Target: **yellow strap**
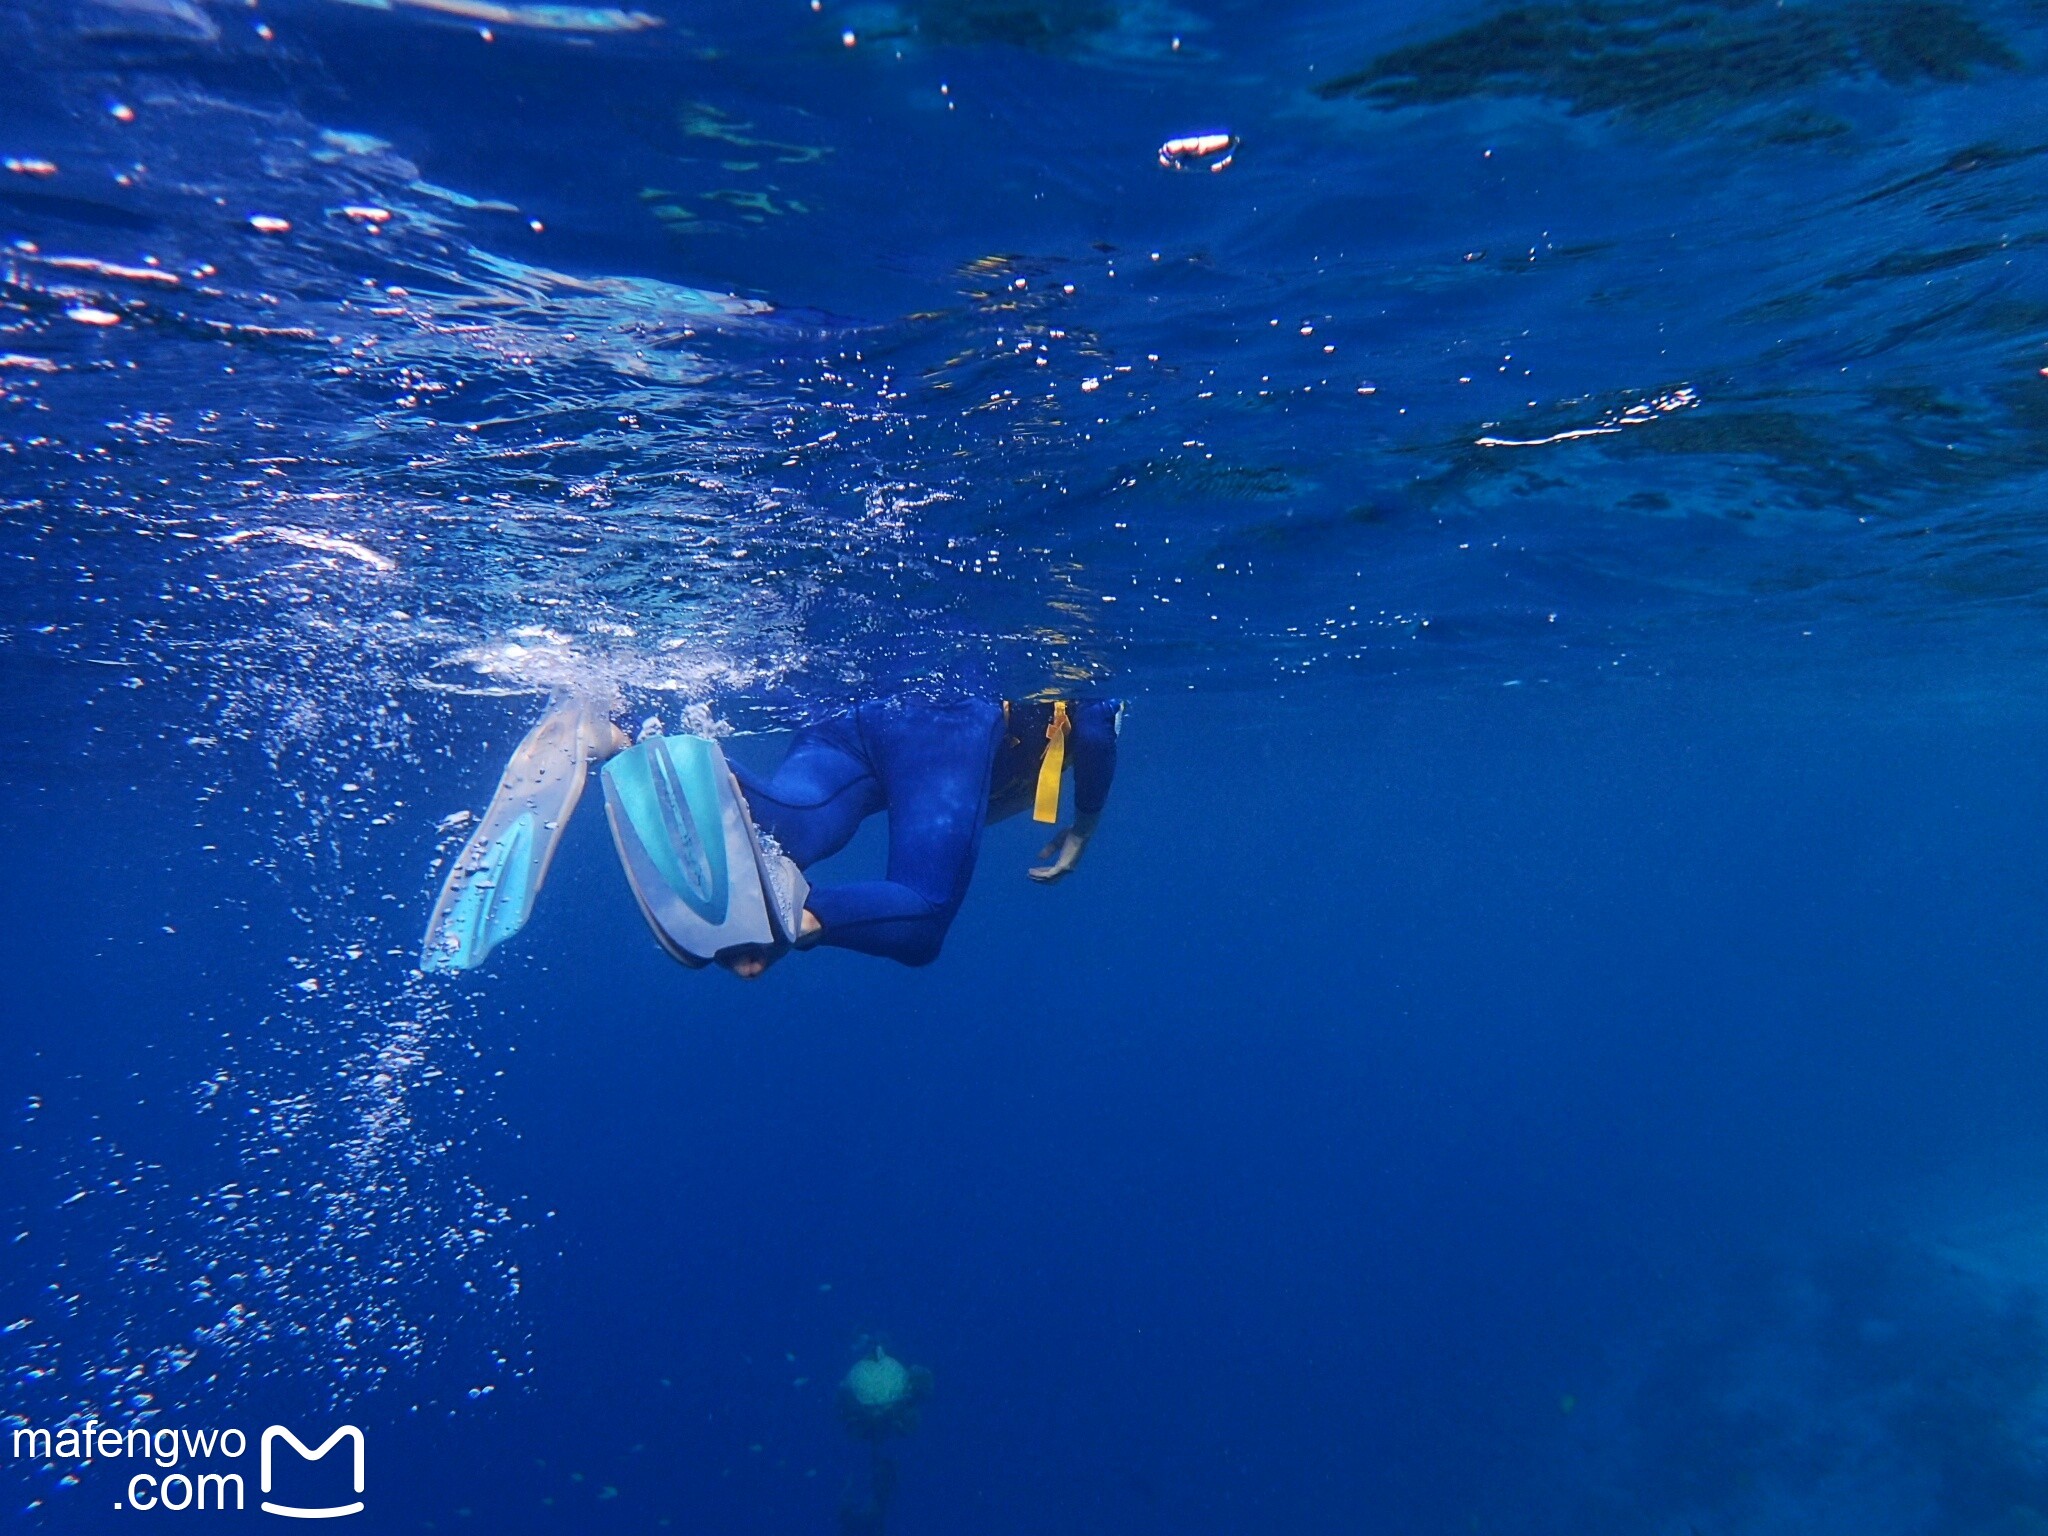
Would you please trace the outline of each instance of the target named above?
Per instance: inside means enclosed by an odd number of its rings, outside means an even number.
[[[1037,783],[1033,821],[1053,824],[1058,819],[1061,781],[1065,758],[1066,740],[1071,728],[1067,702],[1056,700],[1046,734],[1048,743],[1042,762]]]

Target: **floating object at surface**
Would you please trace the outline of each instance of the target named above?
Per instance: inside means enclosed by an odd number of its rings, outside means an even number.
[[[1205,169],[1213,173],[1224,171],[1232,163],[1240,141],[1237,135],[1224,132],[1170,138],[1159,147],[1158,160],[1162,168],[1179,171]]]

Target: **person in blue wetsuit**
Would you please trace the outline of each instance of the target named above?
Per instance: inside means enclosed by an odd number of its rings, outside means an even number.
[[[803,870],[845,847],[865,818],[887,811],[888,851],[884,879],[811,886],[795,948],[833,945],[921,967],[935,958],[966,893],[985,825],[1031,807],[1039,820],[1056,821],[1061,769],[1073,767],[1075,816],[1046,846],[1028,875],[1043,884],[1057,881],[1075,869],[1100,820],[1114,774],[1121,704],[1109,699],[1033,702],[897,698],[869,702],[799,731],[778,768],[765,779],[736,766],[734,772],[754,821]],[[776,951],[749,949],[719,956],[722,964],[741,976],[757,976],[778,956]]]
[[[787,949],[829,944],[921,966],[934,959],[967,891],[985,825],[1030,807],[1038,821],[1057,823],[1063,770],[1073,768],[1075,816],[1045,847],[1029,876],[1048,884],[1072,872],[1095,831],[1114,775],[1121,704],[1100,699],[1023,702],[902,697],[866,703],[797,732],[780,766],[765,778],[730,764],[746,816],[774,845],[756,849],[760,870],[810,867],[846,846],[864,819],[886,811],[890,838],[884,879],[810,887],[800,877],[778,882],[774,947],[751,942],[691,951],[662,926],[640,881],[663,882],[659,860],[637,876],[625,839],[681,837],[656,792],[645,825],[613,823],[627,877],[665,948],[689,965],[715,960],[742,977],[756,977]],[[567,693],[555,700],[508,760],[493,799],[448,871],[428,924],[420,961],[422,971],[454,974],[474,969],[525,925],[589,774],[634,748],[610,718],[618,701]],[[680,873],[679,847],[670,843],[668,862]]]

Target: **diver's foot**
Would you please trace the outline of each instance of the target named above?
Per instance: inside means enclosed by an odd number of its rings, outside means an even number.
[[[800,919],[800,931],[793,944],[785,946],[747,945],[734,947],[715,956],[717,963],[742,979],[756,979],[792,949],[806,949],[816,944],[824,925],[806,908]]]
[[[755,979],[762,975],[785,951],[757,945],[735,947],[716,956],[717,963],[742,979]]]

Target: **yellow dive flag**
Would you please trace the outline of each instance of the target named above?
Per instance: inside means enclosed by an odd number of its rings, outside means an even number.
[[[1058,818],[1061,778],[1064,766],[1066,739],[1071,729],[1067,702],[1055,701],[1052,707],[1053,713],[1047,728],[1048,745],[1043,758],[1037,782],[1033,821],[1053,824]]]

